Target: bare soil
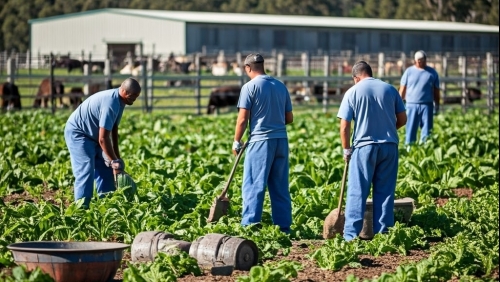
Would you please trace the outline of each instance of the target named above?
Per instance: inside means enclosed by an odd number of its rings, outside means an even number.
[[[452,189],[452,191],[455,195],[457,197],[466,197],[470,200],[472,198],[473,194],[473,190],[470,188],[454,188],[456,189]],[[441,206],[445,205],[449,200],[449,197],[439,197],[441,198],[436,198],[435,201],[436,205]]]
[[[387,254],[377,257],[365,255],[360,256],[361,267],[356,268],[348,266],[344,267],[338,271],[324,270],[319,267],[314,260],[310,260],[307,256],[324,243],[324,240],[304,240],[302,241],[294,241],[289,256],[279,255],[269,261],[279,261],[283,260],[296,261],[302,264],[303,270],[299,272],[297,278],[292,279],[292,281],[309,282],[332,281],[345,281],[346,277],[352,274],[361,280],[379,277],[383,273],[393,273],[399,265],[411,262],[417,262],[429,257],[429,252],[422,250],[411,250],[406,257],[398,254]],[[178,279],[180,282],[203,281],[219,281],[226,282],[235,281],[237,277],[249,275],[249,271],[244,271],[234,270],[231,276],[212,276],[207,268],[202,276],[187,275]],[[18,204],[24,201],[38,202],[38,200],[27,193],[25,192],[19,194],[14,194],[3,197],[3,202],[14,204]],[[117,272],[113,281],[122,281],[123,276],[123,272],[127,267],[126,262],[131,260],[130,253],[126,252],[123,258],[121,267]],[[468,188],[457,188],[452,190],[457,197],[466,197],[471,200],[473,190]],[[45,200],[56,204],[57,191],[48,191],[41,196]],[[450,199],[447,197],[435,198],[436,205],[444,205]],[[498,266],[490,277],[498,281],[499,275]],[[5,268],[0,270],[10,274],[11,268]],[[459,281],[459,279],[453,279],[450,281]],[[65,202],[64,205],[69,205],[69,202]]]

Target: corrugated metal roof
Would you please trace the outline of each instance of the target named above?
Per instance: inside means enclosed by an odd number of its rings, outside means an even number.
[[[432,21],[410,20],[383,19],[363,18],[339,17],[307,16],[276,15],[262,14],[221,13],[205,12],[196,12],[153,10],[125,9],[113,9],[107,9],[93,10],[84,12],[46,18],[29,20],[30,24],[41,21],[56,20],[61,17],[78,16],[82,16],[91,13],[104,12],[124,14],[143,17],[151,17],[193,23],[198,23],[260,25],[285,26],[306,27],[347,28],[362,29],[412,30],[419,31],[433,31],[474,32],[499,33],[499,26],[486,25],[470,23]]]

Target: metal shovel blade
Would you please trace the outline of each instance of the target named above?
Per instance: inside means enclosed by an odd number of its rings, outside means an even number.
[[[337,207],[336,209],[332,210],[326,218],[324,222],[323,231],[323,238],[326,239],[330,239],[334,238],[337,234],[343,235],[343,232],[345,220],[345,215],[342,213],[339,214],[338,209]]]
[[[342,204],[344,191],[347,177],[348,165],[348,161],[345,163],[340,192],[338,207],[330,212],[328,216],[325,219],[323,229],[323,239],[329,239],[333,238],[338,234],[343,235],[343,231],[345,220],[345,216],[342,212]]]
[[[227,214],[229,207],[229,199],[225,196],[228,190],[234,175],[236,168],[243,153],[248,143],[247,141],[243,145],[234,162],[228,181],[225,186],[222,192],[219,196],[215,198],[210,210],[209,215],[206,222],[215,222],[219,220],[223,216]]]
[[[229,199],[227,198],[223,198],[215,197],[214,201],[211,207],[207,221],[208,222],[215,222],[219,220],[222,216],[227,215],[227,214],[229,207]]]

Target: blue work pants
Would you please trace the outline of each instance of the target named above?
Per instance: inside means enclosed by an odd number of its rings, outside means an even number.
[[[433,107],[434,107],[432,103],[427,104],[407,103],[406,104],[407,121],[406,126],[406,135],[405,144],[407,145],[415,143],[417,139],[417,134],[418,128],[421,128],[420,141],[422,143],[424,143],[429,135],[430,135],[433,127]]]
[[[378,144],[372,144],[353,149],[349,166],[346,203],[345,214],[344,237],[346,241],[350,241],[359,235],[362,229],[367,197],[373,183],[373,229],[374,233],[378,233],[387,232],[388,228],[394,226],[394,195],[395,191],[398,167],[398,145],[394,143],[382,143]]]
[[[260,223],[262,216],[263,206],[266,186],[268,188],[271,202],[272,216],[273,223],[279,226],[281,230],[288,233],[292,222],[291,203],[291,199],[289,191],[289,152],[288,139],[283,138],[252,142],[247,146],[244,164],[244,169],[242,193],[243,201],[243,211],[241,224],[245,226],[251,224]]]
[[[107,193],[115,190],[114,179],[112,168],[106,166],[102,154],[102,150],[99,144],[95,141],[84,135],[73,128],[66,126],[65,131],[65,139],[70,155],[72,168],[75,179],[74,188],[74,193],[75,201],[85,197],[84,204],[88,206],[93,195],[94,181],[95,179],[98,196],[102,196]]]

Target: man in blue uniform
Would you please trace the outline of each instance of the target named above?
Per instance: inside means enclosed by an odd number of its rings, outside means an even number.
[[[268,186],[271,203],[273,223],[279,226],[281,231],[289,234],[292,219],[291,208],[291,199],[289,191],[289,150],[286,127],[285,125],[293,122],[292,104],[286,85],[265,73],[263,57],[259,54],[249,54],[245,60],[245,72],[252,79],[242,87],[238,104],[239,111],[236,124],[233,146],[233,152],[236,156],[242,146],[241,139],[249,122],[249,137],[244,164],[243,185],[242,189],[243,207],[242,222],[243,226],[260,223],[262,215],[265,190]]]
[[[127,78],[119,88],[102,91],[87,98],[70,116],[65,127],[65,138],[70,154],[72,168],[75,179],[74,189],[75,201],[85,197],[84,204],[87,208],[93,195],[94,179],[96,182],[97,192],[100,196],[115,189],[113,174],[118,174],[124,170],[124,163],[120,156],[118,144],[118,127],[126,104],[131,106],[140,94],[141,88],[138,82],[132,78]]]
[[[410,145],[416,142],[418,128],[421,127],[421,133],[420,142],[423,143],[431,133],[433,126],[433,114],[437,113],[439,109],[440,98],[439,79],[437,72],[432,68],[426,65],[426,55],[424,51],[417,51],[414,56],[415,62],[414,66],[409,67],[404,73],[401,79],[399,92],[403,100],[406,100],[406,107],[408,118],[408,122],[406,128],[406,135],[405,144]]]
[[[373,183],[373,229],[375,233],[385,232],[394,225],[394,197],[398,167],[398,137],[397,130],[406,124],[406,115],[403,102],[398,92],[393,86],[372,77],[372,69],[365,61],[359,61],[353,66],[352,73],[355,85],[347,91],[341,103],[337,117],[340,118],[340,132],[344,155],[344,160],[349,163],[348,183],[345,213],[344,238],[348,242],[358,236],[362,230],[366,201]],[[350,141],[351,122],[354,121],[353,141],[351,146]]]

